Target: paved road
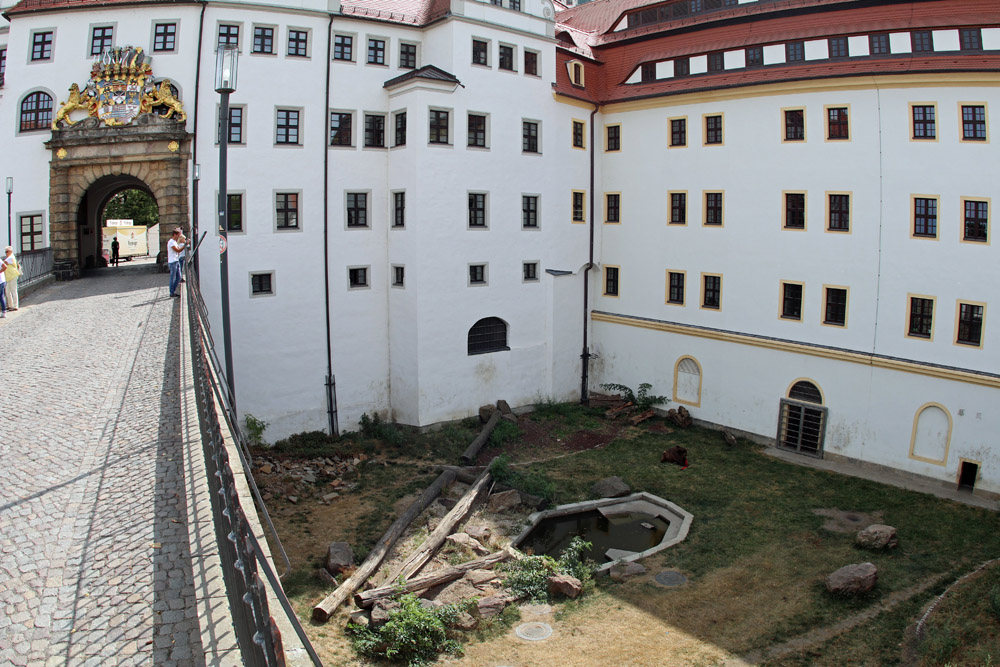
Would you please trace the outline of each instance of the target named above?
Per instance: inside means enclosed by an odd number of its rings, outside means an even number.
[[[55,283],[22,300],[20,310],[0,320],[0,654],[0,665],[197,665],[205,663],[196,616],[181,466],[178,369],[178,301],[167,296],[166,276],[130,266],[66,283]]]

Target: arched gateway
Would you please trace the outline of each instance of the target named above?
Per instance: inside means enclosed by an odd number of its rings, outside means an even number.
[[[186,116],[177,100],[163,91],[170,87],[169,81],[154,83],[149,62],[140,49],[118,47],[104,53],[94,64],[85,92],[71,90],[70,99],[60,110],[52,127],[52,138],[44,145],[51,151],[50,172],[50,239],[55,263],[69,263],[75,276],[87,263],[87,257],[100,254],[100,208],[110,195],[125,188],[136,188],[147,191],[157,202],[162,231],[180,227],[190,236],[189,214],[188,167],[191,157],[191,135],[184,129]],[[160,253],[165,253],[168,234],[160,234]],[[75,121],[69,118],[70,111],[78,116],[85,111],[88,117]]]

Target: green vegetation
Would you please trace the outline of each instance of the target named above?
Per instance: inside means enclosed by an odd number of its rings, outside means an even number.
[[[490,465],[490,472],[493,478],[497,483],[505,485],[531,495],[537,496],[549,502],[553,502],[556,495],[555,486],[545,473],[538,469],[533,468],[525,472],[517,471],[511,468],[509,455],[504,454],[497,457]]]
[[[961,666],[979,666],[1000,664],[1000,564],[995,564],[988,569],[966,580],[948,592],[929,617],[924,627],[924,637],[919,646],[920,655],[928,667]]]
[[[488,442],[488,446],[496,448],[502,447],[509,442],[516,440],[521,434],[521,429],[515,424],[505,420],[501,419],[496,425],[489,438]]]
[[[427,609],[421,606],[417,597],[411,593],[398,597],[400,608],[390,613],[388,622],[378,628],[349,625],[353,647],[361,655],[368,658],[383,659],[412,666],[424,665],[433,662],[441,652],[462,655],[461,644],[447,636],[447,628],[456,622],[459,610],[451,605],[433,609]]]
[[[158,208],[156,201],[145,191],[134,189],[120,192],[114,195],[105,207],[102,217],[102,225],[106,226],[108,219],[132,219],[135,226],[151,226],[159,223]]]
[[[379,440],[391,447],[397,447],[402,443],[404,438],[402,434],[395,424],[383,421],[377,412],[373,417],[369,417],[367,413],[363,413],[360,419],[360,425],[361,433],[366,437]]]
[[[639,385],[638,392],[633,392],[633,390],[625,385],[613,383],[607,383],[599,385],[605,390],[618,392],[622,394],[624,399],[637,407],[641,412],[649,409],[655,405],[669,403],[669,398],[665,396],[653,395],[649,395],[648,392],[653,386],[648,383],[643,383]]]
[[[244,421],[250,446],[261,446],[265,445],[263,434],[269,424],[249,413],[244,416]]]
[[[500,564],[496,568],[507,575],[505,587],[518,597],[537,602],[545,602],[549,600],[548,577],[554,574],[565,574],[576,577],[584,586],[584,590],[591,590],[593,586],[593,577],[596,566],[592,561],[584,561],[581,554],[593,545],[579,537],[575,537],[557,560],[545,555],[529,555],[519,560]]]

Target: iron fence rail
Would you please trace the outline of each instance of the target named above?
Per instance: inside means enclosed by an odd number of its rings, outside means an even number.
[[[53,272],[53,248],[42,248],[44,249],[29,251],[23,251],[17,258],[20,265],[21,276],[17,279],[20,286],[25,287]]]
[[[226,383],[218,381],[221,369],[210,333],[206,308],[193,272],[187,272],[186,291],[188,297],[191,345],[200,424],[212,502],[214,523],[224,578],[238,644],[245,664],[254,667],[283,667],[285,663],[280,634],[269,610],[266,587],[261,576],[268,580],[286,616],[316,667],[323,667],[285,596],[280,583],[255,536],[241,505],[220,419],[221,412],[236,446],[236,450],[248,484],[288,572],[290,566],[253,479],[250,468],[249,448],[239,429]]]

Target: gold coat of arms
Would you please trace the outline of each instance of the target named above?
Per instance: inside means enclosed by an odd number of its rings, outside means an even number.
[[[70,126],[76,123],[69,116],[75,110],[87,111],[88,116],[99,118],[106,126],[126,126],[141,114],[152,112],[155,107],[166,107],[165,118],[175,117],[180,122],[186,121],[186,113],[181,102],[176,99],[173,87],[168,79],[155,83],[153,79],[150,59],[144,55],[142,48],[124,46],[110,49],[102,53],[92,67],[90,79],[82,92],[76,83],[71,85],[69,99],[61,105],[52,122],[52,130],[59,130],[62,125]]]

